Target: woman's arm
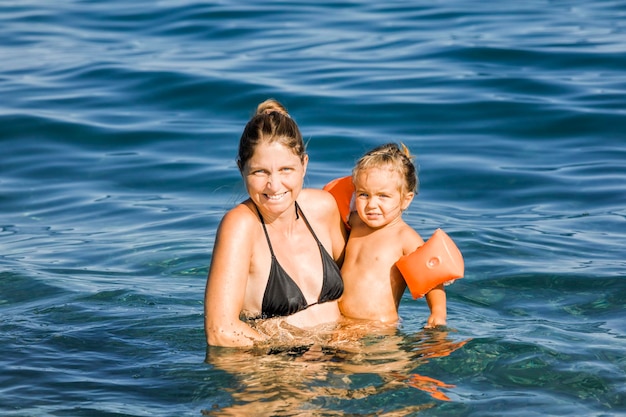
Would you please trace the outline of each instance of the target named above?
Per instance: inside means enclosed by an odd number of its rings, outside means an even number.
[[[332,255],[340,268],[343,262],[345,246],[347,239],[347,232],[343,222],[335,198],[328,192],[323,190],[313,189],[307,189],[307,198],[314,210],[307,211],[307,214],[312,211],[316,214],[319,222],[323,223],[324,227],[328,232],[332,248],[327,248],[328,252]]]
[[[249,268],[252,252],[249,229],[246,224],[242,210],[245,210],[244,206],[239,206],[225,215],[217,231],[212,258],[206,285],[204,304],[206,337],[208,345],[236,347],[252,345],[255,340],[261,340],[262,336],[245,323],[239,319],[242,310],[249,272]]]
[[[328,216],[331,220],[330,224],[331,230],[331,236],[333,244],[333,250],[332,254],[339,267],[341,267],[343,263],[345,252],[345,247],[348,236],[347,231],[334,198],[328,193],[330,197],[329,201],[331,214]]]

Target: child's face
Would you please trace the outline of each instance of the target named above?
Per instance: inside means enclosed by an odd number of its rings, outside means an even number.
[[[382,168],[371,168],[361,171],[355,178],[356,195],[355,204],[357,212],[362,221],[368,226],[372,228],[378,228],[383,227],[400,220],[402,211],[408,207],[412,200],[414,195],[412,192],[402,194],[402,179],[399,173],[390,169],[384,167]]]

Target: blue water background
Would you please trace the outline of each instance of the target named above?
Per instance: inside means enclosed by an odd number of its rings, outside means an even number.
[[[197,416],[271,407],[274,415],[575,416],[626,416],[626,3],[622,1],[560,1],[488,2],[448,0],[425,2],[385,1],[259,2],[28,0],[0,2],[0,411],[5,416]],[[439,226],[453,238],[465,256],[466,276],[448,288],[448,342],[459,344],[448,354],[437,355],[437,336],[421,330],[428,313],[425,302],[405,295],[401,305],[400,351],[412,353],[402,372],[385,372],[376,356],[357,371],[339,367],[358,360],[298,362],[288,355],[253,356],[253,368],[237,373],[251,362],[226,353],[224,368],[205,360],[202,299],[215,230],[222,214],[246,195],[234,162],[239,134],[257,103],[271,96],[284,103],[302,128],[311,157],[306,184],[314,188],[348,172],[359,154],[386,141],[403,141],[417,155],[422,188],[404,218],[426,239]],[[415,373],[441,382],[447,402],[406,381]],[[315,366],[314,375],[288,384],[262,385],[283,369],[295,374]]]

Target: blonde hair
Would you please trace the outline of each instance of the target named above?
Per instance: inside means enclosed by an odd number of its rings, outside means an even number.
[[[357,162],[352,172],[353,183],[355,182],[358,174],[367,169],[374,168],[388,167],[399,174],[402,180],[401,189],[403,193],[413,192],[417,195],[419,186],[419,181],[416,168],[414,162],[415,157],[411,155],[409,149],[402,143],[399,145],[395,143],[387,143],[371,150],[361,157]]]
[[[303,141],[301,133],[296,123],[290,116],[286,108],[280,103],[273,99],[268,99],[258,105],[254,116],[249,120],[244,129],[240,139],[237,160],[238,168],[242,171],[247,163],[253,155],[256,148],[260,143],[272,143],[277,142],[290,149],[304,162],[306,152],[305,145]]]

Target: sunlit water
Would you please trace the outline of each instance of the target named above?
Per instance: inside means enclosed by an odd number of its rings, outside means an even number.
[[[2,146],[0,165],[0,414],[10,416],[395,415],[454,416],[626,416],[626,280],[626,5],[621,1],[433,2],[263,2],[137,1],[26,1],[0,3],[0,139]],[[453,238],[465,256],[466,276],[448,288],[448,329],[423,331],[428,312],[424,300],[403,296],[399,328],[334,339],[321,331],[306,343],[244,351],[206,348],[201,304],[216,225],[226,210],[246,196],[234,162],[239,134],[257,103],[270,96],[283,101],[302,128],[311,157],[306,183],[313,188],[348,173],[356,158],[371,147],[387,141],[403,141],[419,157],[421,189],[404,219],[426,239],[439,226]]]

